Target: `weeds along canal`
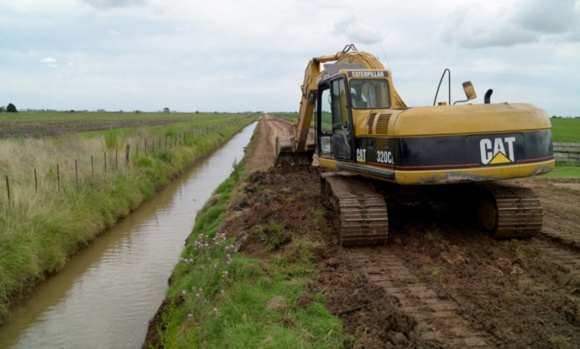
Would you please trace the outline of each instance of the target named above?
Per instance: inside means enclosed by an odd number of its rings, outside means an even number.
[[[242,160],[244,147],[248,144],[257,122],[245,128],[206,160],[193,168],[169,185],[152,200],[146,203],[87,248],[72,258],[63,270],[39,286],[32,297],[15,308],[6,324],[0,327],[0,348],[140,348],[144,340],[149,319],[153,316],[164,297],[169,275],[178,261],[186,239],[192,229],[197,211],[202,207],[215,188],[228,177],[232,170],[234,161]]]

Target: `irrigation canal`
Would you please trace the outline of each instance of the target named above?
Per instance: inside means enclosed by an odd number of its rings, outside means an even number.
[[[8,322],[0,328],[0,348],[140,348],[144,341],[148,323],[163,300],[167,286],[167,280],[174,266],[178,261],[186,238],[192,230],[196,213],[209,198],[214,189],[228,177],[233,168],[232,163],[243,158],[243,149],[249,142],[256,124],[255,122],[233,138],[207,160],[190,170],[164,189],[151,201],[146,203],[90,246],[72,258],[63,270],[42,284],[31,298],[14,309]]]

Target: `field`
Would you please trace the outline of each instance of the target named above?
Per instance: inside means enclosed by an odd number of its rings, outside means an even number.
[[[210,120],[218,120],[222,117],[231,114],[203,113],[164,113],[94,112],[21,112],[17,113],[0,113],[0,139],[14,137],[48,137],[61,136],[65,134],[126,128],[143,128],[182,122],[195,122],[199,125],[203,125]]]
[[[544,226],[540,235],[527,240],[497,241],[482,233],[467,220],[455,215],[444,207],[410,207],[399,212],[392,226],[388,246],[344,248],[338,246],[336,216],[322,204],[319,189],[320,168],[295,165],[274,167],[274,137],[292,133],[289,121],[266,117],[260,124],[260,128],[239,171],[225,188],[220,188],[201,215],[183,256],[186,261],[176,268],[168,298],[151,324],[148,339],[151,345],[170,343],[171,347],[227,347],[317,348],[324,345],[316,340],[322,331],[330,347],[365,348],[576,348],[580,340],[580,273],[580,236],[577,229],[580,224],[580,180],[540,178],[517,180],[519,184],[533,188],[539,195],[545,210]],[[190,292],[188,258],[196,257],[195,243],[210,220],[214,234],[223,234],[241,253],[232,254],[231,280],[220,285],[224,292],[212,291],[204,295],[208,305],[198,318],[196,295]],[[303,322],[304,313],[311,313],[322,303],[343,324],[339,328],[322,313]],[[221,201],[226,191],[228,200]]]
[[[551,118],[553,138],[553,142],[567,142],[580,143],[580,118]]]

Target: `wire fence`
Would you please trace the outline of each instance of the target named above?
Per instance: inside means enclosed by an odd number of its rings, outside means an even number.
[[[108,149],[104,147],[102,153],[89,155],[84,154],[73,159],[62,160],[41,168],[31,168],[29,174],[21,174],[17,176],[8,174],[0,175],[5,185],[5,194],[0,196],[0,207],[4,200],[9,206],[15,199],[16,187],[30,193],[33,188],[35,195],[41,191],[58,193],[66,192],[70,190],[80,190],[83,186],[92,184],[106,176],[114,176],[130,170],[135,164],[137,159],[151,156],[168,157],[172,150],[182,146],[192,146],[198,138],[219,128],[216,126],[196,128],[170,135],[155,137],[140,137],[124,143],[113,149]]]

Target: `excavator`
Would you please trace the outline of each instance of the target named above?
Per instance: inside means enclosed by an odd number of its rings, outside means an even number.
[[[443,72],[433,106],[408,108],[394,87],[392,74],[370,53],[359,51],[351,43],[338,53],[311,58],[306,68],[298,117],[291,137],[278,138],[276,142],[277,164],[303,162],[310,163],[315,153],[321,168],[329,169],[321,172],[321,190],[325,201],[332,206],[338,217],[339,242],[342,246],[386,244],[389,236],[389,212],[396,212],[397,205],[412,202],[428,202],[430,197],[444,197],[467,209],[482,229],[497,239],[527,238],[537,234],[542,228],[543,210],[539,198],[531,189],[513,185],[506,180],[536,176],[552,171],[554,162],[550,120],[545,111],[531,104],[515,103],[491,103],[492,89],[488,90],[483,104],[468,103],[477,97],[470,81],[463,83],[466,100],[451,103],[451,82],[449,69]],[[449,102],[435,102],[446,72],[449,80]],[[314,121],[315,137],[309,136]]]

